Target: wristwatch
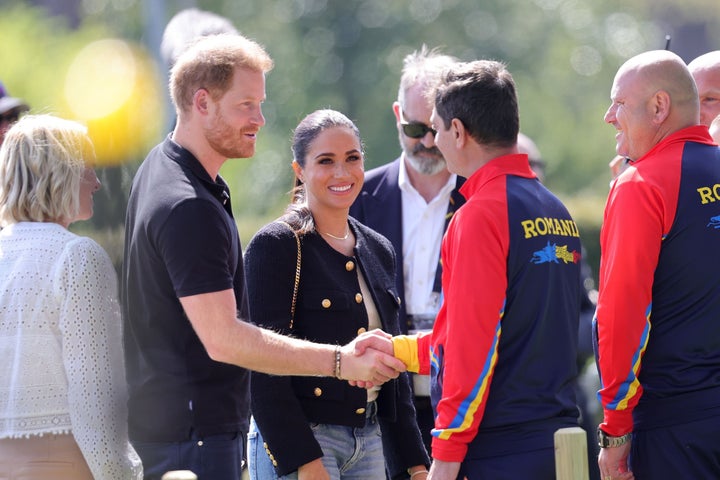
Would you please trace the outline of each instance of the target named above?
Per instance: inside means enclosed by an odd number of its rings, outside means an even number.
[[[618,447],[626,443],[632,439],[632,434],[631,432],[621,436],[611,436],[607,435],[604,431],[599,428],[597,430],[598,441],[598,445],[602,448],[609,448]]]

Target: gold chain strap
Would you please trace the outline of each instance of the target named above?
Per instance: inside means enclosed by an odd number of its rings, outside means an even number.
[[[289,326],[290,330],[293,328],[297,297],[298,293],[300,277],[301,265],[301,244],[299,236],[295,230],[287,223],[283,221],[277,221],[287,226],[293,233],[295,237],[297,246],[297,254],[296,267],[292,300],[291,309],[291,318]]]

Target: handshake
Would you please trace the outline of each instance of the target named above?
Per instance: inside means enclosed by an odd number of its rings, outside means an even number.
[[[399,374],[407,370],[406,365],[394,356],[394,348],[391,335],[386,333],[378,328],[360,335],[352,341],[338,350],[340,356],[336,358],[336,376],[348,380],[352,385],[364,388],[370,388],[384,383],[399,376]]]

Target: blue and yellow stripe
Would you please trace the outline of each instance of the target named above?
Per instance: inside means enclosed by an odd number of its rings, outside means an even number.
[[[497,362],[498,354],[498,346],[502,330],[502,319],[504,314],[505,302],[503,302],[492,343],[487,356],[481,373],[470,393],[465,400],[462,401],[455,416],[446,429],[439,430],[433,429],[432,435],[441,439],[447,440],[455,433],[463,431],[468,429],[472,423],[476,412],[487,392],[489,385],[492,372]]]
[[[651,326],[650,320],[652,308],[651,302],[646,309],[646,323],[640,338],[640,343],[632,358],[632,366],[631,371],[625,381],[621,384],[615,397],[606,407],[611,410],[626,410],[629,400],[635,396],[640,385],[638,377],[642,356],[646,350]]]

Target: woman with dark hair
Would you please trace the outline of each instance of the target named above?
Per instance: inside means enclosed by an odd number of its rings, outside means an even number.
[[[317,110],[303,119],[294,132],[292,148],[296,184],[293,201],[280,219],[263,227],[252,239],[245,254],[245,260],[251,319],[260,325],[288,334],[314,341],[342,345],[369,329],[380,328],[392,334],[398,334],[398,297],[395,288],[395,254],[388,240],[348,216],[349,209],[361,190],[364,178],[363,150],[358,128],[344,114],[331,110]],[[383,479],[386,467],[391,477],[424,480],[429,462],[416,422],[408,376],[404,373],[397,379],[367,390],[352,386],[342,379],[342,365],[336,364],[336,378],[273,376],[253,373],[251,379],[253,421],[249,438],[249,466],[252,479],[286,478],[339,479]]]

